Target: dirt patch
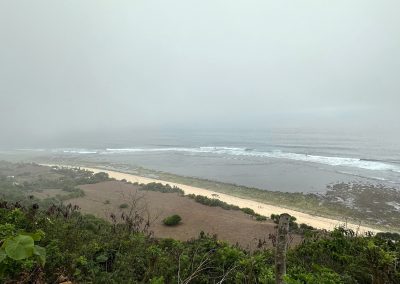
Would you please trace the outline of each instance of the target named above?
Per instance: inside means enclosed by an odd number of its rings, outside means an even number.
[[[79,187],[85,191],[85,196],[80,198],[68,200],[72,203],[80,206],[83,212],[92,214],[109,220],[109,216],[111,212],[118,213],[128,209],[120,209],[119,206],[124,203],[130,203],[132,199],[138,200],[138,206],[147,210],[153,220],[150,229],[154,232],[154,236],[163,238],[168,237],[181,240],[188,240],[197,237],[201,231],[212,235],[216,234],[219,239],[227,241],[232,244],[238,244],[245,248],[255,249],[259,239],[266,240],[268,246],[272,246],[272,242],[268,238],[270,233],[275,233],[275,224],[269,221],[265,222],[260,222],[256,221],[249,216],[240,211],[227,210],[217,207],[211,207],[200,204],[186,197],[179,196],[174,193],[163,193],[138,190],[138,187],[121,182],[113,181],[96,184],[84,185]],[[182,218],[182,223],[175,227],[167,227],[161,222],[164,218],[174,214],[179,214]],[[298,237],[294,242],[298,241]]]

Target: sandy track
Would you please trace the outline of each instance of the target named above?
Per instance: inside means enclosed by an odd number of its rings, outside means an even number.
[[[317,216],[277,206],[233,196],[197,187],[150,178],[114,171],[96,168],[84,167],[80,167],[81,169],[85,169],[95,173],[102,172],[108,173],[110,177],[119,180],[124,179],[131,182],[136,182],[146,184],[154,182],[176,186],[182,189],[187,194],[193,194],[205,196],[213,199],[217,194],[217,198],[229,204],[237,205],[242,208],[247,207],[252,209],[257,213],[262,215],[269,216],[272,214],[278,214],[287,213],[297,218],[297,222],[306,224],[320,229],[333,230],[334,228],[345,224],[343,221]],[[364,226],[361,226],[357,224],[347,223],[346,227],[362,233],[369,231],[374,232],[381,232],[379,230]]]

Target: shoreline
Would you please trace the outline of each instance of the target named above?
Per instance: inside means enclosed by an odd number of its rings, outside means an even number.
[[[330,231],[339,226],[345,226],[348,228],[360,233],[364,233],[368,231],[375,233],[381,232],[383,231],[369,227],[324,217],[317,216],[275,205],[272,205],[256,201],[234,196],[227,194],[218,192],[208,189],[172,182],[161,180],[160,179],[144,177],[132,174],[125,173],[113,170],[81,166],[57,165],[41,164],[45,166],[76,167],[97,173],[100,172],[104,172],[108,174],[110,178],[115,178],[116,180],[120,180],[124,179],[130,182],[135,182],[147,184],[152,182],[161,183],[164,185],[168,184],[172,186],[176,186],[182,189],[185,193],[185,195],[190,194],[200,195],[212,198],[216,198],[229,204],[236,205],[242,208],[248,207],[252,209],[257,213],[268,217],[272,214],[278,214],[287,213],[297,218],[299,224],[304,223],[319,229],[329,230]]]

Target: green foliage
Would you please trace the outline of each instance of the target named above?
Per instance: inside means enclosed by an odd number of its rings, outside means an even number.
[[[314,264],[312,272],[306,271],[300,267],[293,268],[285,278],[285,283],[290,284],[343,284],[345,283],[342,277],[337,273],[327,268],[318,266]]]
[[[140,190],[148,191],[152,191],[164,193],[177,193],[180,195],[184,195],[184,191],[181,189],[175,186],[171,187],[169,184],[163,185],[162,183],[158,183],[152,182],[153,183],[143,184],[140,186]]]
[[[129,207],[130,206],[126,203],[122,203],[124,204],[120,204],[119,208],[121,209],[125,209]]]
[[[125,224],[111,224],[93,216],[71,211],[71,207],[54,207],[31,214],[32,208],[15,208],[15,204],[0,203],[0,240],[11,239],[1,243],[5,246],[11,244],[11,258],[4,249],[0,249],[1,271],[0,282],[18,281],[22,275],[39,275],[35,272],[40,267],[44,283],[54,283],[61,274],[74,283],[179,283],[217,283],[225,277],[225,283],[274,283],[274,251],[269,249],[251,252],[229,245],[203,233],[199,238],[186,242],[169,239],[155,239],[141,231],[124,230]],[[302,244],[289,250],[286,283],[400,283],[400,278],[396,265],[400,255],[400,243],[389,239],[393,236],[386,234],[358,236],[351,231],[340,228],[330,233],[314,231],[306,236]],[[29,282],[34,283],[37,279],[30,278]],[[373,278],[381,282],[372,282]]]
[[[253,209],[249,208],[245,207],[247,208],[241,208],[240,210],[247,214],[255,216],[253,215],[256,215],[255,211]]]
[[[220,207],[227,210],[240,210],[240,207],[236,206],[237,205],[232,205],[215,198],[209,198],[205,196],[198,195],[192,194],[190,194],[186,196],[188,197],[195,200],[195,201],[204,205],[210,206],[213,207]]]
[[[175,226],[179,224],[181,222],[182,218],[178,215],[173,215],[168,217],[163,220],[163,223],[168,226]]]
[[[29,257],[33,255],[34,247],[34,241],[32,237],[31,236],[21,235],[16,235],[18,236],[8,238],[4,241],[2,246],[1,249],[5,249],[4,250],[7,256],[15,260],[21,260]]]
[[[51,204],[55,199],[39,202],[27,195],[41,188],[60,188],[69,194],[79,192],[75,189],[80,184],[109,180],[106,174],[97,175],[77,169],[55,169],[56,176],[52,179],[39,178],[33,181],[17,184],[12,179],[0,178],[0,283],[58,283],[57,278],[61,275],[74,283],[218,283],[224,278],[224,283],[274,283],[274,250],[267,249],[250,252],[220,241],[203,233],[198,238],[185,242],[169,239],[156,239],[138,226],[133,226],[131,221],[123,223],[110,223],[90,215],[82,215],[71,205]],[[288,284],[301,283],[400,283],[398,264],[400,257],[400,235],[392,233],[379,233],[375,236],[371,235],[357,236],[353,231],[339,228],[332,232],[319,232],[304,224],[297,225],[293,217],[291,223],[296,224],[298,229],[306,231],[303,242],[296,247],[289,249],[288,256],[288,273],[285,280]],[[193,196],[189,196],[202,204],[236,210],[241,209],[215,199]],[[153,184],[149,186],[141,185],[144,190],[183,194],[179,189],[158,184]],[[249,208],[243,208],[244,212],[261,219],[267,218],[256,214]],[[277,222],[278,214],[270,217]],[[4,202],[6,198],[17,203]],[[43,211],[37,207],[46,204]]]
[[[306,235],[304,242],[297,248],[289,252],[289,267],[300,267],[302,272],[297,271],[293,274],[300,279],[306,277],[301,275],[313,272],[316,276],[319,273],[328,273],[328,269],[335,272],[340,275],[341,282],[327,282],[330,283],[400,283],[400,275],[396,269],[396,263],[400,256],[400,248],[399,243],[392,242],[388,242],[379,236],[357,236],[353,231],[342,228],[338,228],[327,235],[320,235],[316,233],[310,235]],[[309,283],[304,281],[298,283]]]
[[[192,194],[190,194],[186,196],[192,199],[201,204],[213,207],[220,207],[226,210],[240,210],[246,214],[256,218],[255,220],[259,221],[263,221],[267,220],[267,217],[261,215],[255,212],[253,209],[249,208],[241,208],[235,205],[229,204],[216,198],[209,198],[205,196]]]
[[[79,185],[90,184],[112,180],[107,173],[102,172],[94,174],[92,172],[75,168],[65,168],[53,167],[51,171],[55,176],[40,176],[26,180],[20,183],[6,177],[0,175],[0,198],[13,202],[18,201],[23,204],[41,203],[41,204],[49,206],[53,203],[61,203],[69,199],[83,197],[85,194],[83,190],[78,187]],[[55,197],[48,199],[39,200],[33,196],[33,192],[40,192],[45,189],[59,189],[67,194],[59,194]],[[27,176],[25,173],[23,176]]]
[[[266,221],[267,219],[267,217],[262,215],[256,214],[256,221]]]
[[[249,216],[255,217],[255,220],[258,221],[266,221],[267,219],[267,217],[259,214],[254,211],[253,209],[249,208],[240,208],[240,210],[246,214],[251,215]]]
[[[40,241],[44,237],[44,233],[41,229],[33,233],[28,233],[16,227],[23,225],[27,220],[25,215],[18,209],[14,209],[8,212],[7,216],[4,215],[4,210],[1,210],[0,218],[3,223],[6,220],[14,223],[6,223],[0,226],[1,231],[0,240],[0,265],[0,281],[2,277],[15,275],[21,267],[28,267],[36,264],[41,266],[45,266],[46,256],[46,249],[34,243]]]

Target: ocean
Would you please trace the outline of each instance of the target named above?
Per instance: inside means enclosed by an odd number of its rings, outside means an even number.
[[[48,147],[13,149],[21,153],[36,152],[42,155],[55,155],[59,157],[72,157],[90,161],[122,163],[170,173],[271,190],[294,192],[324,192],[329,184],[344,182],[378,183],[400,189],[400,144],[395,139],[379,136],[356,134],[349,132],[334,133],[329,131],[286,130],[242,131],[186,131],[148,132],[119,135],[109,135],[84,140],[74,139],[66,140],[65,144]]]

